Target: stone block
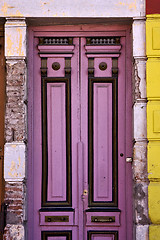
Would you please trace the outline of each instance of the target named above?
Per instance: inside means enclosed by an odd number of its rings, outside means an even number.
[[[6,240],[24,240],[24,226],[22,225],[15,225],[7,224],[7,227],[6,225],[3,239]]]
[[[134,144],[133,153],[133,161],[132,165],[133,175],[135,181],[140,180],[144,181],[147,180],[148,176],[147,169],[147,141],[145,142],[137,142]]]
[[[133,23],[133,37],[134,35],[133,40],[133,56],[136,57],[140,57],[145,56],[145,46],[146,42],[145,35],[145,22],[142,18],[142,20],[137,20],[135,19]],[[140,35],[141,37],[141,38],[139,37]]]
[[[26,26],[25,19],[23,18],[8,18],[5,24],[5,55],[6,57],[10,57],[21,56],[26,57]]]
[[[134,220],[136,224],[141,225],[147,225],[149,224],[148,211],[148,184],[147,182],[137,181],[139,182],[135,182],[134,187],[134,202],[135,216],[135,220]]]
[[[23,143],[14,142],[12,143],[7,143],[5,144],[4,159],[4,177],[6,181],[22,181],[25,177],[25,150],[26,152],[25,144]]]
[[[134,106],[134,139],[137,140],[145,139],[147,137],[146,126],[147,125],[146,120],[146,103],[135,103]]]
[[[147,225],[137,225],[136,228],[136,240],[148,240],[148,232],[149,226]]]

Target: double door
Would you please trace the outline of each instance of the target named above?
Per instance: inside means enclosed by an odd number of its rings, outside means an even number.
[[[127,225],[127,219],[131,218],[131,201],[130,190],[126,193],[126,184],[128,176],[126,172],[126,123],[125,64],[125,37],[113,36],[107,36],[101,35],[84,37],[72,36],[39,36],[34,39],[33,44],[34,56],[33,63],[34,69],[33,86],[33,115],[32,122],[33,126],[32,159],[30,164],[31,192],[29,200],[29,226],[28,239],[45,240],[124,240],[132,239],[132,233],[126,231],[132,227]]]

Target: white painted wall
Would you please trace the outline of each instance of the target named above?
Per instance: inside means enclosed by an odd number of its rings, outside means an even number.
[[[0,0],[0,17],[20,16],[29,17],[128,17],[145,16],[145,0]]]

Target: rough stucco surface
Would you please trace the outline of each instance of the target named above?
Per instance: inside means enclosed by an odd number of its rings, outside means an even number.
[[[24,228],[23,224],[25,208],[25,197],[26,193],[25,190],[25,186],[23,182],[13,182],[7,183],[6,181],[5,188],[5,202],[7,205],[6,225],[3,238],[5,240],[20,240],[24,239]]]
[[[6,63],[7,74],[6,79],[6,105],[5,126],[5,134],[6,142],[19,141],[25,140],[25,108],[24,104],[25,90],[25,77],[26,65],[24,61],[20,60],[16,62],[11,61]]]
[[[25,194],[23,184],[23,182],[13,182],[7,183],[6,181],[5,188],[5,202],[7,205],[7,216],[6,220],[7,224],[22,224],[23,222],[23,214],[24,200]]]
[[[2,239],[7,240],[23,240],[24,238],[24,227],[21,225],[12,225],[8,224],[6,227],[4,235],[4,238]]]
[[[134,222],[136,231],[134,240],[147,240],[148,232],[148,204],[147,200],[148,196],[148,185],[146,163],[146,147],[147,143],[146,138],[146,109],[145,76],[144,72],[145,66],[145,61],[141,56],[145,57],[143,52],[144,48],[144,41],[140,41],[140,37],[145,33],[141,31],[144,29],[144,20],[140,21],[135,20],[136,24],[133,24],[134,31],[133,36],[133,43],[134,47],[133,51],[134,59],[133,89],[134,101],[134,136],[135,142],[134,146],[133,163],[134,200]],[[99,0],[83,1],[78,0],[76,1],[64,0],[60,1],[56,0],[40,1],[39,0],[21,1],[4,0],[3,2],[0,2],[0,17],[10,16],[39,17],[134,17],[145,16],[144,0],[114,0],[116,1],[109,0],[103,1]],[[12,59],[6,61],[6,95],[7,99],[6,106],[6,116],[5,120],[6,134],[6,142],[23,141],[26,139],[25,133],[27,133],[25,125],[26,112],[24,103],[26,91],[25,74],[27,67],[24,60],[10,60]],[[24,230],[23,223],[25,216],[24,205],[25,207],[25,192],[24,190],[25,182],[16,182],[16,178],[14,183],[6,182],[6,191],[5,200],[8,204],[7,221],[4,237],[5,240],[20,240],[24,239]],[[19,56],[14,53],[6,55],[10,57]],[[16,28],[11,23],[8,28]]]
[[[146,73],[145,75],[146,67],[145,39],[145,19],[136,19],[133,23],[133,85],[133,117],[134,115],[133,124],[133,134],[134,139],[133,154],[133,161],[132,165],[133,175],[133,195],[134,227],[134,239],[139,240],[148,240],[148,231],[150,222],[148,214],[148,188],[149,180],[148,182],[147,161],[147,136],[146,107],[147,103],[146,90]]]
[[[26,207],[25,200],[26,202],[26,187],[24,179],[25,177],[25,149],[24,142],[26,138],[27,131],[26,130],[26,105],[24,102],[26,94],[26,62],[22,59],[7,59],[6,64],[6,103],[5,126],[5,138],[6,142],[5,149],[5,170],[4,168],[5,176],[5,195],[4,200],[7,205],[6,225],[3,240],[20,240],[24,239],[24,227],[23,225],[25,217]],[[9,150],[12,149],[12,151]]]
[[[99,0],[78,0],[74,1],[68,0],[29,0],[17,1],[9,0],[0,1],[0,16],[4,17],[8,16],[41,17],[128,17],[141,16],[145,16],[145,0],[107,0],[103,1]]]

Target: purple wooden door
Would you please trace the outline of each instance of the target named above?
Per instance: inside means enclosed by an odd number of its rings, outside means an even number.
[[[126,138],[126,129],[125,60],[125,37],[107,37],[101,34],[94,37],[80,37],[76,36],[72,37],[57,36],[47,37],[39,36],[34,39],[33,46],[35,53],[33,61],[34,68],[33,89],[33,115],[32,122],[33,126],[32,159],[30,166],[32,179],[29,203],[29,224],[28,239],[45,240],[123,240],[132,239],[131,223],[131,202],[130,189],[126,200],[126,164],[125,160]],[[130,211],[126,212],[127,206]]]

